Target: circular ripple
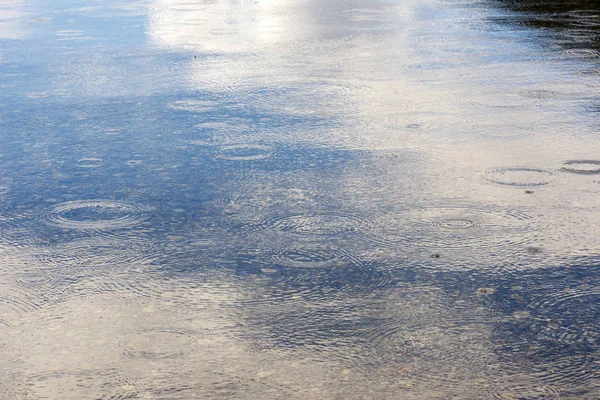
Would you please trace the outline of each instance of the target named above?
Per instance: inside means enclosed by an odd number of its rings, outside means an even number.
[[[482,398],[481,392],[487,386],[494,383],[495,374],[489,372],[496,370],[494,356],[484,349],[488,341],[486,323],[490,317],[488,310],[468,301],[451,299],[439,289],[431,287],[411,287],[394,289],[378,309],[369,310],[370,323],[365,331],[359,327],[358,335],[364,340],[364,348],[371,350],[364,354],[370,369],[375,364],[378,374],[408,384],[407,390],[411,390],[415,393],[425,390],[425,398],[439,398],[432,393],[442,393],[448,398]],[[475,390],[479,390],[479,397],[470,393]]]
[[[590,389],[594,387],[599,378],[600,366],[597,357],[585,355],[578,355],[572,356],[560,354],[553,354],[543,358],[540,362],[535,364],[532,368],[532,374],[542,381],[554,387],[561,393],[568,393],[589,394]],[[577,397],[580,398],[591,398],[589,397]]]
[[[22,321],[27,319],[30,314],[42,308],[46,303],[45,299],[39,298],[28,293],[22,293],[16,292],[9,295],[0,295],[0,325],[12,326],[17,324]]]
[[[467,229],[472,228],[481,223],[481,221],[476,221],[468,219],[458,218],[448,218],[437,221],[434,221],[433,224],[443,228],[450,229]]]
[[[519,247],[528,241],[531,216],[527,214],[510,210],[494,210],[467,208],[437,207],[408,209],[398,213],[384,214],[375,220],[369,235],[378,242],[388,245],[395,245],[399,243],[415,243],[422,246],[426,246],[450,248],[504,246],[512,246]]]
[[[160,359],[172,359],[179,358],[190,353],[195,349],[198,342],[198,336],[196,332],[169,328],[163,329],[150,329],[128,335],[123,339],[119,341],[123,356],[130,358],[153,360]]]
[[[36,249],[24,255],[21,260],[23,265],[36,272],[45,273],[49,271],[68,271],[90,269],[106,270],[108,268],[120,268],[127,265],[127,271],[132,271],[139,267],[148,266],[155,262],[162,254],[150,243],[131,240],[103,240],[95,238],[91,240],[83,240],[70,242],[63,245],[50,248]]]
[[[600,174],[600,160],[571,160],[563,163],[562,171],[578,174]]]
[[[136,398],[136,394],[133,390],[133,382],[115,371],[109,370],[79,370],[75,371],[51,371],[44,373],[24,376],[24,394],[26,399],[59,399],[63,400],[76,399],[101,399],[120,400]]]
[[[358,233],[366,224],[366,220],[360,217],[348,214],[321,213],[321,214],[294,215],[277,218],[273,218],[265,221],[265,225],[273,227],[276,230],[285,233],[312,236],[333,236]]]
[[[24,271],[20,271],[11,275],[1,277],[7,283],[12,282],[14,290],[18,292],[20,296],[35,298],[35,302],[41,306],[59,301],[62,297],[62,292],[63,294],[74,281],[69,275],[61,273],[61,271],[53,271],[49,269],[46,271],[40,271],[34,270]]]
[[[96,168],[102,166],[104,163],[102,159],[100,158],[83,158],[76,161],[75,165],[82,168]]]
[[[46,221],[48,224],[62,228],[99,230],[129,227],[135,225],[141,221],[141,208],[129,203],[107,200],[82,200],[78,201],[71,201],[55,205],[49,212]]]
[[[271,151],[268,146],[248,144],[239,144],[222,147],[221,150],[221,154],[217,157],[224,159],[234,161],[248,161],[265,159],[271,157]]]
[[[518,167],[511,168],[505,168],[495,169],[487,172],[487,180],[492,183],[498,185],[522,187],[542,186],[550,183],[554,174],[550,171],[536,168]]]
[[[586,290],[567,290],[544,297],[529,304],[533,320],[532,331],[540,340],[572,346],[577,344],[582,349],[587,347],[595,349],[600,345],[600,327],[597,323],[600,319],[600,288]]]
[[[569,56],[569,57],[580,58],[595,58],[600,57],[600,53],[596,50],[590,49],[567,49],[566,51],[565,49],[565,54]]]
[[[356,264],[356,260],[352,256],[345,252],[324,246],[318,246],[312,245],[310,246],[305,246],[283,251],[272,256],[272,261],[276,266],[280,266],[293,268],[314,269],[321,269],[341,267]]]
[[[169,108],[177,110],[192,112],[205,112],[214,110],[215,104],[211,101],[206,101],[189,99],[187,100],[182,100],[173,102],[169,104]]]

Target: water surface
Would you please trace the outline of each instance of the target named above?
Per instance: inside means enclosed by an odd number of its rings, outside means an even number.
[[[600,263],[600,147],[598,140],[600,56],[600,12],[597,2],[438,0],[299,1],[70,0],[49,4],[20,0],[0,1],[0,393],[1,399],[594,399],[600,397],[600,279],[595,271]]]

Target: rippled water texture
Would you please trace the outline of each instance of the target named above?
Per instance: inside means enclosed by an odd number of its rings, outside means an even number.
[[[137,399],[176,400],[217,399],[403,400],[460,399],[600,399],[600,185],[600,8],[596,1],[454,0],[273,1],[177,0],[68,0],[57,2],[0,0],[0,400]]]

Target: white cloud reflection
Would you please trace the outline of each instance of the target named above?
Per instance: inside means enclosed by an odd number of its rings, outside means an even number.
[[[0,0],[0,40],[9,39],[23,39],[26,35],[23,24],[22,18],[26,15],[23,2],[19,0]],[[1,54],[0,59],[1,61]]]

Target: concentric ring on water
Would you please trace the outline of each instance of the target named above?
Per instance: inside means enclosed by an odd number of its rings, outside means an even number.
[[[234,161],[247,161],[260,160],[268,158],[272,155],[270,147],[262,145],[252,144],[237,144],[222,147],[218,156],[218,158]]]
[[[439,249],[492,247],[504,247],[508,246],[514,249],[521,249],[530,239],[531,234],[536,231],[531,225],[532,216],[520,211],[488,208],[481,209],[474,207],[417,207],[384,214],[378,217],[370,227],[368,234],[370,238],[381,244],[394,246],[403,243]]]
[[[48,399],[74,400],[85,399],[102,399],[121,400],[134,398],[135,392],[128,390],[129,387],[134,388],[133,381],[115,370],[57,370],[25,375],[26,385],[23,385],[23,392],[18,394],[25,396],[23,398],[35,400]]]
[[[600,160],[571,160],[563,163],[562,171],[571,173],[580,174],[600,174]]]
[[[356,260],[349,254],[343,251],[330,248],[331,247],[320,245],[302,245],[297,247],[281,251],[272,255],[271,259],[275,266],[280,266],[293,268],[310,269],[324,269],[348,266],[356,263]]]
[[[158,328],[156,329],[149,329],[127,335],[118,341],[119,346],[121,347],[123,356],[129,358],[154,360],[157,359],[174,359],[182,357],[193,351],[197,344],[198,340],[198,333],[184,329],[166,328]]]
[[[500,168],[487,171],[486,176],[487,181],[494,184],[506,186],[527,187],[548,185],[552,180],[554,173],[550,171],[538,168],[524,167],[509,167],[505,168]]]
[[[79,200],[61,203],[54,206],[50,209],[46,217],[46,222],[50,225],[62,228],[99,230],[121,228],[129,227],[137,224],[143,219],[142,210],[141,208],[133,204],[118,201],[106,200]]]
[[[84,158],[80,159],[75,162],[75,165],[82,168],[96,168],[102,166],[104,163],[102,159],[100,158],[95,158],[92,157],[88,158]]]
[[[482,222],[468,219],[464,218],[447,218],[437,221],[433,222],[433,224],[447,229],[468,229],[480,224]]]
[[[565,54],[569,56],[569,57],[580,58],[596,58],[600,57],[600,52],[596,50],[592,49],[567,49],[566,51],[565,49]]]
[[[600,288],[579,289],[575,288],[566,290],[543,297],[532,302],[528,305],[533,321],[531,330],[539,339],[566,345],[572,345],[587,346],[596,349],[600,346],[600,327],[597,322],[600,317]]]
[[[338,213],[317,213],[311,214],[290,215],[281,217],[275,217],[264,221],[264,224],[271,227],[280,232],[311,236],[332,236],[357,233],[366,225],[367,220],[355,215]]]

